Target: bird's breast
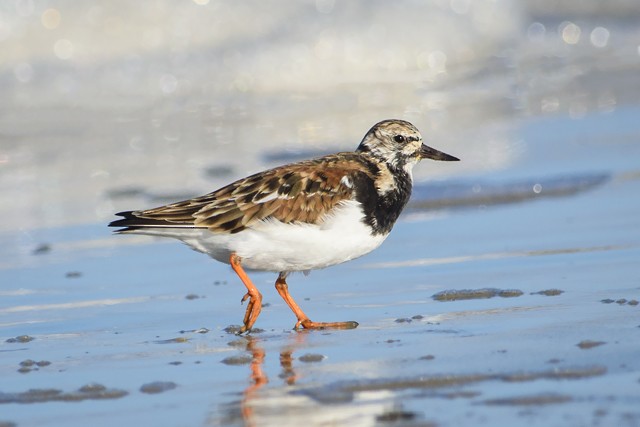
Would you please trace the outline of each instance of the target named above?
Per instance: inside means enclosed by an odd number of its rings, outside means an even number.
[[[209,232],[205,246],[211,246],[211,253],[220,253],[220,246],[224,246],[225,252],[234,252],[242,258],[243,265],[249,269],[273,271],[302,271],[318,269],[355,259],[375,249],[384,241],[388,234],[374,233],[370,226],[364,222],[365,215],[361,204],[355,201],[347,201],[340,204],[331,212],[321,224],[285,223],[274,220],[265,220],[236,234],[216,235]]]

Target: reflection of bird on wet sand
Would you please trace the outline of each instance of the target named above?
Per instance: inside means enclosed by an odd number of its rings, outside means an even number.
[[[251,373],[250,376],[250,385],[245,389],[241,403],[242,417],[249,426],[253,425],[252,421],[254,413],[252,401],[257,398],[258,391],[269,382],[269,380],[263,369],[265,357],[265,350],[259,344],[258,340],[251,336],[247,336],[247,340],[246,351],[251,352],[252,360],[250,366]],[[280,353],[280,364],[282,368],[282,372],[281,377],[283,377],[287,385],[295,385],[296,377],[293,367],[292,358],[293,349],[289,346],[285,346]]]
[[[347,425],[354,420],[371,422],[397,410],[399,405],[390,391],[370,391],[363,396],[338,390],[329,391],[325,390],[319,391],[311,384],[305,386],[300,384],[304,377],[305,364],[295,366],[295,361],[304,359],[294,355],[301,349],[308,348],[306,331],[300,331],[289,335],[287,342],[278,349],[280,372],[277,376],[283,381],[279,385],[270,381],[265,362],[269,360],[269,354],[265,348],[272,344],[253,335],[244,336],[245,344],[242,350],[250,355],[248,384],[242,392],[242,398],[227,405],[222,419],[209,419],[206,425],[234,425],[240,423],[247,426],[275,425],[280,426],[323,425]]]
[[[265,355],[265,350],[257,344],[256,340],[252,338],[247,340],[246,351],[251,353],[252,358],[250,366],[251,368],[251,383],[245,392],[245,394],[249,394],[263,386],[263,385],[268,383],[268,378],[264,373],[262,367],[264,363]]]
[[[175,238],[221,262],[229,263],[248,290],[241,301],[248,301],[240,333],[250,331],[261,312],[262,296],[243,268],[278,272],[275,288],[297,317],[296,328],[317,329],[331,328],[348,329],[358,326],[357,322],[313,322],[290,296],[286,279],[290,272],[320,269],[357,258],[375,249],[385,240],[410,197],[412,188],[412,169],[422,158],[452,162],[459,159],[424,145],[420,131],[410,123],[400,120],[385,120],[374,125],[366,134],[355,152],[343,152],[282,166],[246,177],[204,196],[151,209],[121,212],[122,219],[111,222],[110,226],[125,227],[117,232],[170,237]]]

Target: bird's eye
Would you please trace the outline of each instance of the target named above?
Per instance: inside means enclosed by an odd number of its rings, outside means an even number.
[[[394,136],[394,141],[398,142],[399,143],[405,142],[405,137],[402,135],[398,135]]]

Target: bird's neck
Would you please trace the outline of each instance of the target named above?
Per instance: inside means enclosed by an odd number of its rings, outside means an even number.
[[[397,167],[397,165],[386,163],[378,163],[376,167],[375,181],[371,183],[372,187],[367,191],[362,193],[359,200],[362,204],[365,217],[363,219],[365,223],[371,226],[375,234],[388,234],[406,205],[410,197],[412,189],[412,183],[411,168]]]

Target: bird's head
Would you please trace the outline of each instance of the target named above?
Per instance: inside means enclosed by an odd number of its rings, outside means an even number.
[[[459,159],[423,144],[422,136],[414,125],[406,121],[393,119],[381,121],[372,127],[367,133],[356,151],[367,152],[379,160],[383,161],[393,168],[403,168],[409,172],[414,165],[424,158],[443,161],[458,161]]]

